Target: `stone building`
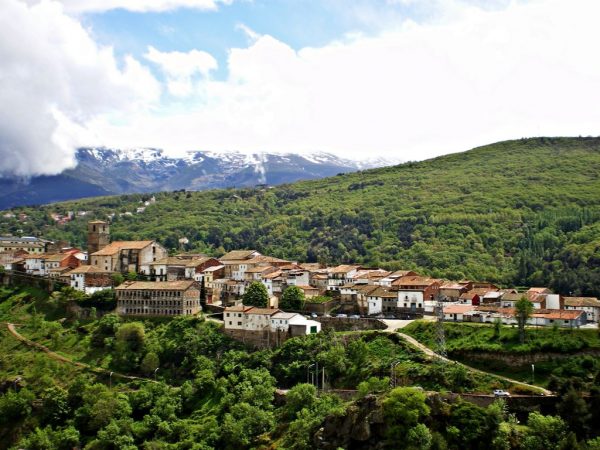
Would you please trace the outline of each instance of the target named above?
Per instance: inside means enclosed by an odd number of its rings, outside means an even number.
[[[103,268],[107,271],[126,273],[132,272],[150,275],[150,264],[168,256],[167,250],[161,245],[155,241],[149,240],[145,241],[121,241],[113,242],[97,252],[90,254],[90,264]]]
[[[178,281],[154,282],[129,281],[122,284],[116,288],[117,304],[117,311],[118,315],[154,316],[196,315],[201,311],[200,300],[200,286],[194,280],[182,280]]]
[[[110,231],[108,223],[104,221],[98,220],[88,222],[88,254],[90,255],[101,250],[105,247],[109,245],[110,241]]]

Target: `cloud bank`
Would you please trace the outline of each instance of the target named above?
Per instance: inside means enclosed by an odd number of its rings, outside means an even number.
[[[174,154],[193,149],[296,152],[327,151],[354,158],[385,156],[406,160],[420,159],[506,139],[540,135],[599,135],[600,131],[600,59],[595,57],[600,30],[596,23],[600,10],[597,0],[534,0],[514,3],[489,11],[458,1],[438,1],[436,18],[425,23],[406,21],[373,35],[350,35],[322,47],[295,49],[271,36],[251,33],[248,47],[230,49],[223,80],[209,76],[217,66],[216,60],[199,46],[190,52],[166,52],[149,46],[142,63],[131,57],[118,62],[110,48],[99,47],[76,19],[64,13],[59,3],[46,2],[29,7],[17,0],[4,0],[0,9],[0,152],[2,172],[23,175],[56,173],[72,164],[74,145],[107,145],[119,147],[158,146]]]
[[[322,150],[354,157],[391,155],[405,160],[420,159],[505,139],[539,135],[595,135],[600,133],[600,59],[594,57],[600,33],[596,20],[600,12],[600,4],[595,0],[536,0],[525,3],[513,2],[501,9],[485,10],[459,2],[438,2],[438,15],[434,21],[422,25],[409,21],[373,36],[355,35],[319,48],[304,48],[297,51],[270,35],[256,36],[248,47],[231,49],[227,63],[228,77],[223,81],[203,79],[189,85],[187,106],[184,112],[158,116],[151,114],[135,115],[124,127],[115,127],[101,121],[96,122],[97,134],[111,138],[110,143],[124,145],[152,145],[174,150],[197,148],[221,150],[304,152]]]
[[[110,48],[99,47],[77,21],[65,15],[58,3],[44,2],[34,6],[28,6],[16,0],[3,0],[0,10],[0,109],[0,173],[21,176],[58,173],[74,164],[74,147],[89,138],[84,124],[97,115],[116,111],[133,112],[138,108],[147,109],[149,104],[159,96],[160,86],[147,69],[130,56],[121,62],[116,61]]]
[[[216,10],[220,4],[230,4],[232,0],[58,0],[63,6],[66,11],[72,13],[79,13],[102,12],[117,9],[122,9],[134,12],[162,12],[182,8],[205,10]],[[36,4],[44,0],[25,0],[30,4]]]

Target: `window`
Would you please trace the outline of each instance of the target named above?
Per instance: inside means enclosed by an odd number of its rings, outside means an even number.
[[[231,325],[232,325],[232,321],[229,321],[228,324]]]
[[[237,322],[238,326],[242,326],[242,322],[238,322],[238,324]]]

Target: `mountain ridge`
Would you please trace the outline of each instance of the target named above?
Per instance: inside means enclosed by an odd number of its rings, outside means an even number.
[[[147,199],[142,195],[115,196],[61,203],[40,208],[19,208],[15,211],[29,216],[24,222],[14,218],[0,221],[0,233],[41,234],[53,239],[64,238],[79,246],[85,246],[86,222],[78,219],[63,225],[52,223],[50,213],[65,214],[69,211],[87,211],[86,217],[105,218],[114,213],[111,231],[114,240],[156,239],[174,252],[180,251],[179,238],[188,238],[186,250],[215,255],[234,249],[255,248],[263,253],[292,260],[328,263],[355,263],[392,269],[410,269],[438,278],[484,280],[507,286],[551,286],[557,293],[600,296],[600,138],[536,138],[501,142],[424,161],[361,171],[320,179],[286,184],[269,189],[251,188],[185,192],[167,192],[156,194],[156,202],[138,214],[135,210]]]
[[[329,153],[319,152],[304,155],[289,153],[259,153],[249,154],[234,152],[190,151],[183,157],[168,156],[163,150],[150,148],[113,149],[105,147],[89,147],[77,149],[76,158],[78,163],[75,168],[66,170],[59,175],[35,177],[28,180],[5,178],[1,180],[0,209],[29,204],[44,204],[87,197],[117,194],[156,192],[175,190],[201,190],[234,187],[248,187],[260,184],[276,185],[291,181],[320,178],[393,162],[383,159],[356,161],[341,158]]]

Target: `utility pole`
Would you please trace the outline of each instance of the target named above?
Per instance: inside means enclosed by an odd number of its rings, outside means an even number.
[[[446,343],[444,327],[444,303],[445,297],[440,294],[437,298],[436,309],[437,322],[436,329],[437,353],[443,358],[447,357]],[[445,363],[445,358],[441,360]]]

